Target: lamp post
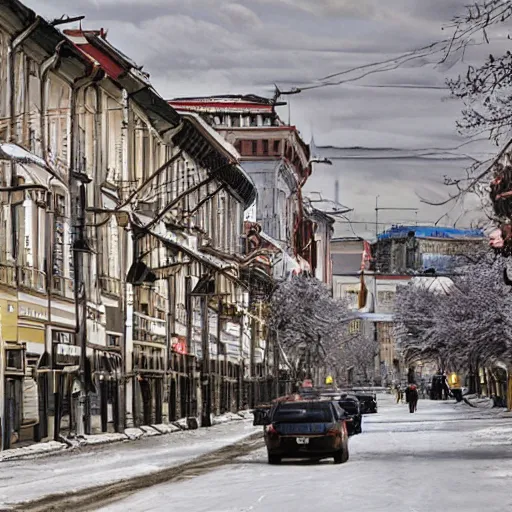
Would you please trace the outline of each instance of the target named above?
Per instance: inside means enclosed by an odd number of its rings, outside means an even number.
[[[90,254],[91,250],[88,245],[85,234],[86,214],[86,190],[85,185],[91,181],[88,177],[80,173],[72,173],[73,187],[76,191],[75,199],[77,203],[72,216],[72,222],[75,232],[75,239],[72,246],[74,270],[74,286],[76,317],[76,329],[80,350],[80,390],[78,400],[76,433],[81,436],[89,432],[89,397],[87,388],[86,369],[87,347],[87,295],[84,268],[84,255]]]

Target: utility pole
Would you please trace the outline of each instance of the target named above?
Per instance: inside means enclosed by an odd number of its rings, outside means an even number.
[[[375,199],[375,234],[376,238],[378,237],[379,215],[379,211],[411,211],[415,212],[416,216],[416,220],[419,209],[417,208],[399,208],[391,207],[387,208],[379,207],[378,204],[378,200],[380,196],[381,195],[377,195]],[[416,221],[416,226],[417,224],[417,219]]]
[[[201,426],[206,427],[211,426],[211,395],[210,362],[209,339],[209,296],[205,294],[201,296],[202,322],[202,369],[201,373],[202,393],[202,397]]]
[[[274,355],[273,359],[274,369],[274,398],[277,398],[279,395],[279,365],[280,361],[279,352],[279,340],[277,328],[274,332],[273,341]]]
[[[77,416],[77,435],[83,435],[89,432],[89,398],[86,386],[87,329],[87,300],[86,285],[84,277],[84,254],[90,252],[87,243],[85,235],[86,212],[86,195],[85,184],[88,179],[86,176],[78,176],[78,173],[73,173],[75,182],[72,190],[78,191],[74,199],[77,203],[74,217],[75,239],[73,245],[74,279],[74,285],[76,316],[76,333],[80,349],[80,389],[78,401]]]
[[[218,305],[217,328],[217,359],[216,363],[217,371],[216,401],[216,409],[217,414],[220,414],[222,389],[222,379],[221,350],[221,340],[222,324],[223,304],[222,299],[219,295],[218,300]]]

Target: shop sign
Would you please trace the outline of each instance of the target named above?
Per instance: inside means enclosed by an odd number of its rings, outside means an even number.
[[[55,363],[59,365],[77,365],[77,359],[79,359],[81,354],[81,347],[73,345],[63,344],[54,344],[55,350]]]
[[[36,305],[32,305],[24,304],[20,303],[18,307],[18,316],[23,317],[27,317],[32,319],[41,320],[48,320],[48,313],[46,308],[39,307]]]

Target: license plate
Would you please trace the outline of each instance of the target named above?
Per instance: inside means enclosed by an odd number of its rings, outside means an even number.
[[[297,444],[306,445],[304,444],[309,444],[309,438],[301,437],[297,437],[296,440]]]

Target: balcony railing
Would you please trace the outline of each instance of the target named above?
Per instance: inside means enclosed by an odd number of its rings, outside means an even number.
[[[52,293],[70,299],[74,299],[74,284],[72,279],[59,276],[52,276]]]
[[[46,282],[46,274],[39,270],[33,268],[27,267],[18,267],[18,283],[20,287],[22,287],[37,291],[41,293],[46,293],[47,289]]]
[[[141,313],[134,312],[133,319],[134,320],[133,327],[133,339],[139,341],[160,342],[164,343],[166,338],[166,331],[167,321],[145,315]]]
[[[0,284],[10,287],[17,288],[16,271],[16,267],[4,264],[0,264]]]
[[[120,288],[121,284],[119,279],[108,276],[100,276],[99,281],[100,279],[100,285],[103,293],[110,296],[119,297],[120,295]]]

